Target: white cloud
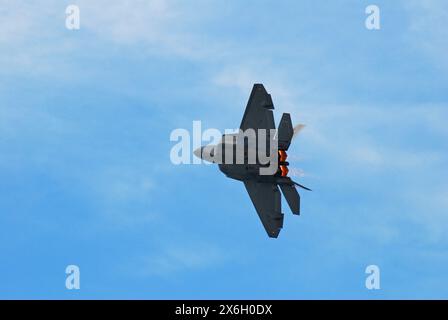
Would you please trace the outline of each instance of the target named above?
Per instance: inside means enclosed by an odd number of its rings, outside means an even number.
[[[46,19],[52,16],[53,10],[51,9],[51,5],[45,6],[24,1],[2,1],[0,5],[0,44],[5,45],[12,45],[20,43],[25,44],[32,39],[33,35],[39,36],[39,32],[46,32],[49,24],[46,23]]]
[[[430,183],[424,181],[425,177],[423,174],[419,183],[412,188],[407,188],[401,193],[400,201],[405,201],[408,205],[410,211],[403,213],[403,218],[407,218],[411,222],[421,227],[420,232],[413,237],[417,239],[422,243],[428,243],[432,244],[445,243],[448,239],[446,232],[446,227],[448,224],[448,190],[445,185],[436,182]],[[431,181],[434,179],[428,179]]]
[[[126,157],[115,160],[95,162],[83,172],[82,168],[76,167],[75,172],[67,174],[71,180],[75,180],[78,188],[82,188],[84,193],[88,197],[89,203],[95,210],[98,222],[103,228],[106,223],[106,225],[115,229],[123,229],[143,227],[148,228],[161,218],[159,210],[154,208],[154,202],[159,201],[155,195],[157,179],[156,171],[151,164],[146,164]]]
[[[448,60],[447,56],[448,46],[448,28],[446,28],[446,21],[448,21],[448,5],[446,1],[442,0],[428,0],[424,1],[412,0],[403,2],[404,6],[407,11],[409,16],[410,26],[409,30],[410,32],[408,39],[415,47],[420,49],[434,59],[435,64],[442,67],[448,67]]]
[[[71,64],[63,56],[69,56],[82,45],[86,53],[98,43],[110,46],[112,51],[116,46],[131,46],[136,49],[133,54],[148,56],[152,54],[181,57],[191,59],[201,58],[210,54],[214,56],[219,54],[218,43],[213,41],[204,46],[204,36],[193,30],[198,30],[203,14],[197,17],[197,11],[191,9],[189,5],[167,0],[141,0],[112,2],[104,0],[89,1],[81,0],[71,2],[80,6],[81,28],[78,32],[65,29],[65,12],[66,4],[53,0],[47,0],[44,5],[40,2],[10,1],[0,6],[0,43],[5,49],[0,54],[0,65],[5,73],[8,69],[14,74],[21,72],[37,74],[40,72],[47,73],[53,72],[53,76],[64,71]],[[85,42],[76,42],[80,39],[85,39]],[[82,38],[87,35],[92,37]]]
[[[308,105],[301,108],[296,111],[307,125],[302,134],[305,141],[315,149],[330,155],[332,159],[344,162],[348,165],[354,162],[363,165],[371,165],[376,168],[390,168],[407,170],[418,168],[424,164],[436,164],[446,157],[444,151],[439,149],[420,148],[412,150],[413,139],[418,138],[421,132],[430,132],[440,137],[448,137],[447,133],[442,127],[439,131],[439,119],[448,116],[448,110],[441,106],[430,106],[424,105],[407,107],[404,111],[402,107],[342,106],[335,105],[331,106]]]
[[[146,198],[154,187],[154,183],[149,176],[150,172],[147,171],[151,168],[144,168],[137,166],[132,167],[128,166],[117,166],[113,167],[109,166],[105,166],[94,178],[96,192],[112,199],[111,200],[118,202]]]
[[[393,135],[400,135],[401,141],[412,139],[413,135],[408,132],[409,128],[431,132],[438,137],[447,137],[448,133],[445,121],[448,117],[446,105],[434,106],[416,105],[405,108],[399,107],[344,105],[319,105],[304,99],[311,89],[305,81],[299,83],[292,81],[291,72],[299,73],[300,64],[294,66],[292,71],[257,55],[258,48],[249,48],[243,44],[228,43],[218,38],[209,38],[199,31],[207,26],[202,17],[207,15],[209,8],[205,7],[200,13],[179,2],[158,0],[148,1],[128,1],[112,2],[104,0],[91,1],[81,0],[75,2],[81,7],[81,32],[90,33],[96,39],[114,45],[132,46],[142,51],[143,55],[156,53],[164,55],[169,54],[188,59],[200,59],[203,64],[216,62],[210,73],[211,83],[220,88],[238,88],[244,101],[254,82],[262,82],[273,97],[277,112],[292,112],[295,123],[305,123],[307,127],[296,142],[301,155],[309,159],[317,156],[329,159],[328,163],[337,168],[352,168],[365,170],[399,171],[403,174],[411,175],[415,172],[446,161],[446,150],[425,148],[411,149],[412,142],[405,144],[394,143]],[[0,44],[8,49],[8,53],[0,53],[0,65],[2,69],[13,68],[15,72],[18,66],[27,71],[34,72],[46,66],[52,70],[55,64],[51,57],[55,52],[61,55],[71,49],[69,37],[64,22],[64,7],[58,1],[47,1],[47,5],[20,1],[9,2],[2,6],[0,25]],[[407,7],[411,18],[410,41],[436,58],[439,63],[446,64],[447,30],[444,26],[448,13],[445,1],[428,1],[410,1]],[[144,197],[151,189],[151,183],[145,180],[143,172],[128,173],[105,173],[93,187],[101,194],[117,201]],[[1,130],[11,135],[22,130],[29,130],[33,120],[38,121],[44,130],[62,130],[58,119],[44,111],[27,114],[28,119],[10,108],[0,108],[3,120]],[[175,254],[160,259],[170,261],[178,259]],[[304,168],[306,172],[314,176],[318,174]],[[304,154],[303,143],[308,154]]]
[[[142,266],[139,273],[143,276],[170,276],[174,274],[187,272],[198,271],[211,267],[215,267],[227,259],[221,250],[214,246],[201,244],[202,245],[181,245],[171,246],[160,252],[153,255],[141,257],[139,265]]]
[[[101,39],[111,41],[123,45],[132,45],[152,51],[162,50],[166,54],[171,53],[181,55],[189,55],[193,49],[188,46],[188,40],[190,36],[188,32],[188,28],[181,28],[182,23],[186,17],[183,14],[182,9],[172,1],[158,0],[142,1],[144,0],[112,2],[103,0],[91,1],[78,0],[82,15],[82,27],[95,34]]]

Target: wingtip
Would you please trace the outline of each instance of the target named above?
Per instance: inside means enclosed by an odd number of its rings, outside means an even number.
[[[280,228],[279,230],[268,232],[268,237],[274,239],[278,238],[280,232]]]

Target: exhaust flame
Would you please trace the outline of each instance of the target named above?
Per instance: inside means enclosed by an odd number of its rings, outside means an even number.
[[[286,165],[280,165],[281,175],[282,177],[286,177],[289,171]]]
[[[279,162],[285,162],[287,158],[287,154],[284,150],[280,150],[278,151],[279,155]]]
[[[278,150],[279,160],[279,167],[280,173],[282,177],[286,177],[289,171],[287,167],[288,163],[286,162],[287,156],[287,154],[285,150]]]

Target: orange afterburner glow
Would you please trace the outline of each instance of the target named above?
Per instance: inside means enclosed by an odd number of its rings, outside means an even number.
[[[286,163],[287,155],[287,154],[285,150],[278,150],[279,160],[279,166],[281,174],[282,177],[286,177],[289,171],[287,167],[287,161]]]
[[[287,167],[288,166],[282,165],[280,165],[281,175],[282,177],[286,177],[289,171]]]
[[[280,150],[278,151],[279,155],[279,162],[285,162],[287,158],[287,155],[285,151],[284,150]]]

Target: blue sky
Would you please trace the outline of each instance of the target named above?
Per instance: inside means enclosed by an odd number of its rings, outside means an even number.
[[[448,5],[443,0],[419,1],[375,1],[381,11],[381,30],[369,31],[364,26],[366,1],[192,1],[83,1],[45,0],[35,4],[28,1],[0,1],[0,298],[275,298],[296,299],[323,298],[335,299],[448,298],[448,188],[447,184],[448,50]],[[176,128],[192,129],[192,120],[201,120],[204,128],[232,129],[239,125],[251,87],[256,82],[262,82],[273,97],[278,122],[282,112],[291,112],[294,123],[307,124],[290,149],[291,166],[302,173],[295,178],[315,191],[302,193],[302,216],[293,216],[284,202],[285,224],[278,240],[268,239],[242,184],[225,178],[214,166],[172,165],[168,156],[173,145],[168,136]],[[65,28],[65,7],[76,3],[81,9],[81,30],[71,32]],[[370,291],[365,288],[365,268],[374,263],[381,269],[381,290]],[[81,268],[81,290],[65,289],[65,266],[75,264]]]

